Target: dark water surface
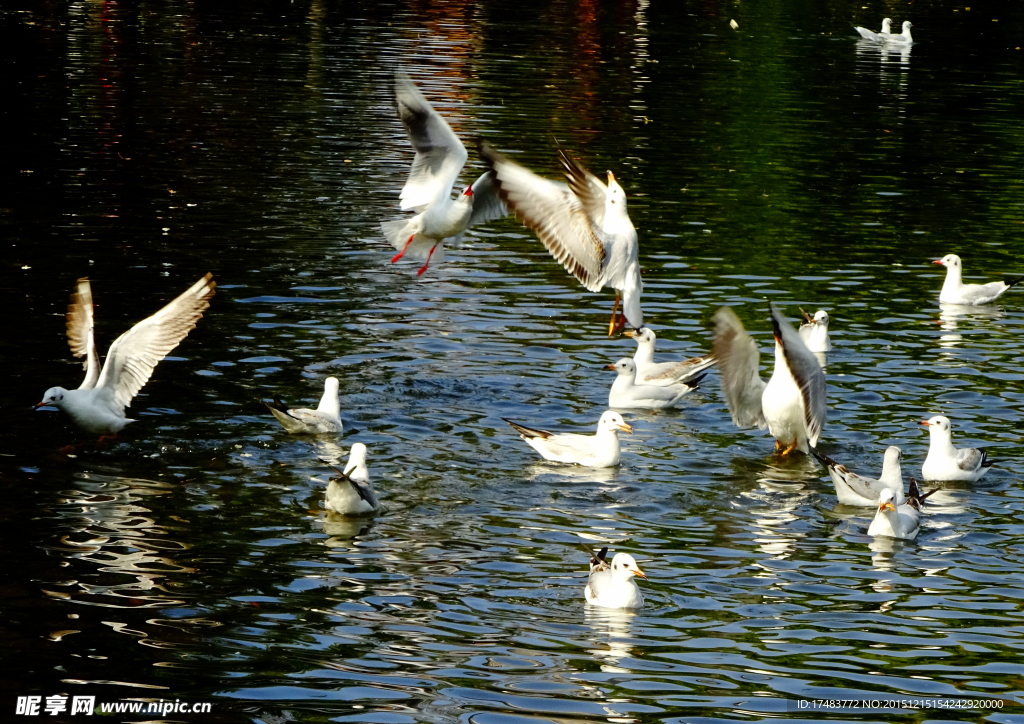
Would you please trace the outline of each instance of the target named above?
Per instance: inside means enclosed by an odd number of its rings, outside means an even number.
[[[1024,721],[1024,554],[1022,292],[965,315],[936,306],[943,272],[928,261],[959,252],[970,281],[1024,273],[1024,82],[1024,9],[922,1],[887,3],[565,2],[364,4],[297,2],[26,2],[0,10],[7,87],[0,220],[3,306],[0,473],[5,564],[0,579],[1,711],[12,712],[19,694],[210,701],[215,713],[167,721],[594,722],[820,719]],[[678,411],[632,414],[621,467],[601,472],[541,463],[500,417],[563,428],[592,427],[607,401],[610,362],[632,353],[633,342],[603,336],[613,295],[584,292],[513,219],[482,228],[422,278],[411,264],[395,264],[377,223],[393,216],[412,154],[393,107],[391,76],[404,66],[471,149],[465,182],[482,169],[473,145],[482,136],[535,170],[556,175],[555,147],[570,149],[596,172],[612,169],[627,191],[645,270],[644,309],[666,355],[707,350],[712,312],[729,303],[769,350],[766,298],[787,310],[828,308],[834,332],[827,370],[830,408],[821,448],[858,470],[876,471],[886,444],[904,448],[907,473],[919,474],[928,439],[915,421],[941,412],[954,419],[956,444],[985,445],[997,465],[980,484],[942,484],[913,543],[866,537],[870,511],[839,506],[824,471],[806,459],[776,459],[767,433],[734,430],[714,375]],[[60,452],[79,437],[61,415],[30,410],[49,385],[77,386],[82,372],[65,345],[63,312],[76,277],[92,278],[100,348],[209,270],[221,285],[206,316],[133,402],[134,423],[113,443]],[[590,610],[582,602],[588,560],[579,541],[633,552],[650,577],[639,614]],[[315,455],[342,459],[353,441],[364,441],[386,514],[363,524],[324,519],[326,474]],[[314,403],[328,374],[340,378],[345,436],[305,440],[283,433],[258,399]],[[1004,710],[822,714],[795,708],[798,698],[883,699],[891,696],[1005,699]],[[916,45],[905,55],[858,45],[852,24],[879,26],[882,16],[913,20]]]

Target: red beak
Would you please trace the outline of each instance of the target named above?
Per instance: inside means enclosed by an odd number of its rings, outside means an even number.
[[[936,260],[931,263],[935,264],[944,265],[943,261],[941,260]]]
[[[919,424],[927,426],[930,426],[930,423],[931,422],[922,420]]]
[[[615,365],[613,364],[608,364],[607,367],[608,369],[615,370],[617,369]]]
[[[472,186],[468,187],[467,188],[464,193],[467,196],[472,197],[473,195]]]

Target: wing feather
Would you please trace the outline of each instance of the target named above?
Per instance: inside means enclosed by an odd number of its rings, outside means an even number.
[[[99,377],[100,369],[98,354],[95,347],[93,305],[89,278],[80,278],[77,282],[77,287],[71,298],[66,317],[66,328],[69,346],[75,357],[87,356],[83,363],[86,375],[79,389],[92,389]]]
[[[966,472],[974,472],[984,467],[987,460],[987,452],[982,449],[976,449],[966,448],[957,450],[956,461],[958,467]]]
[[[493,171],[488,171],[483,174],[472,184],[473,200],[473,209],[467,227],[471,227],[507,216],[508,212],[498,193]]]
[[[762,408],[761,399],[767,383],[759,375],[760,355],[756,342],[749,335],[734,312],[729,307],[722,307],[713,315],[714,329],[713,354],[718,363],[723,391],[735,425],[742,428],[755,425],[761,429],[767,428],[767,423]]]
[[[820,363],[785,317],[770,303],[771,316],[776,336],[780,339],[786,363],[801,393],[808,442],[812,447],[816,445],[827,416],[827,399],[825,378]]]
[[[607,203],[607,186],[559,148],[558,154],[568,181],[569,188],[579,200],[595,228],[600,229],[604,227],[604,216]]]

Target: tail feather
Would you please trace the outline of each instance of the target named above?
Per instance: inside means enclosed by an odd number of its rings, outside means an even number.
[[[409,219],[396,219],[398,220],[385,221],[380,223],[380,227],[384,235],[391,244],[399,251],[404,247],[410,235],[414,233],[414,229],[409,229]]]
[[[514,429],[526,438],[539,438],[546,439],[552,436],[551,432],[529,428],[506,418],[501,418]]]

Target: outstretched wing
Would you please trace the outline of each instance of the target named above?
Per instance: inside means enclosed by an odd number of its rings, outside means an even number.
[[[487,171],[478,178],[472,185],[473,209],[467,227],[471,227],[507,216],[508,212],[498,193],[493,171]]]
[[[140,322],[116,339],[110,348],[97,384],[117,407],[121,408],[130,405],[132,399],[149,379],[156,364],[175,348],[194,327],[209,305],[209,299],[214,295],[216,284],[208,272],[203,278],[152,316]]]
[[[760,356],[756,343],[747,332],[734,312],[729,307],[721,307],[713,317],[714,327],[713,354],[718,363],[723,391],[735,425],[742,428],[754,425],[762,429],[768,426],[763,413],[761,399],[767,383],[759,376]]]
[[[595,228],[601,229],[604,225],[604,216],[607,203],[607,186],[559,148],[558,154],[571,190],[579,200],[585,211],[590,218]]]
[[[826,382],[820,363],[785,317],[770,303],[770,312],[776,337],[780,339],[786,363],[801,393],[808,442],[812,447],[816,445],[827,416]]]
[[[100,369],[98,354],[96,350],[94,336],[93,302],[91,294],[91,286],[88,278],[80,278],[77,282],[77,286],[71,297],[66,316],[66,328],[69,345],[75,357],[87,356],[83,363],[86,372],[85,378],[79,388],[87,390],[94,387],[99,377]]]

